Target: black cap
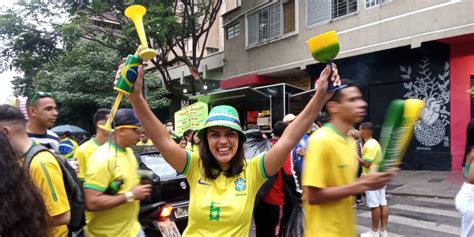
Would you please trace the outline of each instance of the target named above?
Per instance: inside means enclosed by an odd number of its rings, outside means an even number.
[[[118,109],[115,115],[112,126],[114,128],[121,126],[128,125],[137,126],[141,126],[141,125],[133,110],[133,109],[128,108],[124,108],[122,109]]]

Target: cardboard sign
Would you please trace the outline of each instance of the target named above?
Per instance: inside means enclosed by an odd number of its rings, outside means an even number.
[[[189,129],[196,130],[201,129],[204,125],[208,115],[208,105],[203,102],[197,102],[193,104],[182,109],[174,113],[175,123],[175,135],[181,136],[185,131]]]

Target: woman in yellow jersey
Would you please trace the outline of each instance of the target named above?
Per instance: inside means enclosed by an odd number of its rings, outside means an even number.
[[[173,168],[182,173],[187,177],[190,187],[189,220],[183,236],[248,236],[255,197],[258,190],[265,180],[279,171],[291,150],[301,138],[316,119],[327,100],[331,97],[332,93],[327,92],[329,76],[336,84],[340,83],[339,77],[335,64],[332,69],[328,66],[323,70],[317,83],[318,90],[303,110],[289,126],[282,135],[279,142],[274,145],[268,152],[258,155],[252,159],[245,160],[243,149],[243,143],[246,139],[241,127],[238,113],[234,107],[223,105],[212,108],[204,126],[197,134],[201,140],[199,153],[179,148],[169,136],[165,126],[154,115],[142,95],[143,72],[140,67],[138,77],[133,91],[128,97],[143,127],[164,158]]]
[[[2,204],[0,206],[0,236],[29,236],[48,237],[48,214],[44,203],[42,197],[37,189],[32,182],[30,176],[22,169],[19,157],[17,156],[4,132],[0,130],[0,146],[2,149],[0,153],[0,172],[3,176],[0,180],[0,199]],[[0,121],[0,128],[3,130],[2,126]]]

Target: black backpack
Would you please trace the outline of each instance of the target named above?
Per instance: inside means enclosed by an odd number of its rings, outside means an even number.
[[[72,167],[67,160],[51,152],[49,149],[42,145],[35,145],[28,151],[23,167],[29,174],[30,165],[32,160],[39,152],[46,151],[50,152],[55,157],[59,164],[63,175],[63,180],[69,203],[70,207],[70,214],[71,218],[69,223],[68,228],[70,232],[74,232],[80,230],[85,224],[85,218],[84,214],[85,210],[84,194],[78,178],[75,171]]]

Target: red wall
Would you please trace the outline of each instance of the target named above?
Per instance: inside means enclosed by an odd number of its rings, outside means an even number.
[[[452,156],[451,165],[451,170],[458,170],[462,168],[462,164],[466,140],[466,131],[467,125],[470,119],[470,79],[474,74],[474,41],[470,41],[466,42],[458,43],[451,42],[450,74],[451,80],[450,84],[451,102],[451,119],[450,123],[451,133],[451,152]]]

